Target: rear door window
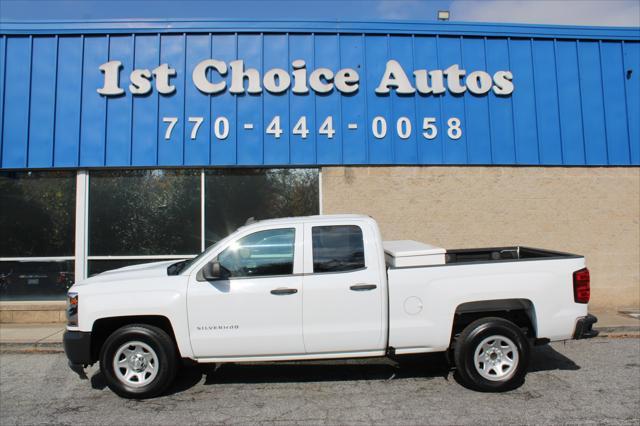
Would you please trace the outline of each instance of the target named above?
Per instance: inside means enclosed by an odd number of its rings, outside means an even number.
[[[339,225],[335,226],[317,226],[312,228],[313,262],[313,273],[336,272],[341,272],[360,269],[365,267],[363,235],[361,228],[355,225]]]

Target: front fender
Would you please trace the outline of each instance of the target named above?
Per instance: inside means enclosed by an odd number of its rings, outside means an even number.
[[[79,286],[78,291],[79,296],[78,311],[78,327],[73,330],[91,332],[96,321],[103,318],[138,316],[162,316],[167,318],[171,324],[176,340],[177,345],[181,355],[188,358],[193,356],[188,333],[186,297],[186,279],[181,282],[175,280],[169,285],[161,286],[138,282],[128,287],[124,283],[102,284],[94,286]]]

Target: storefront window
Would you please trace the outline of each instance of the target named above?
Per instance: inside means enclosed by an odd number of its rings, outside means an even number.
[[[75,172],[50,172],[0,172],[0,300],[41,299],[62,299],[74,280],[75,214]]]
[[[257,220],[281,217],[311,215],[319,213],[319,177],[317,169],[250,169],[230,170],[211,170],[205,172],[205,237],[207,247],[228,235],[252,217]]]
[[[75,172],[0,172],[0,258],[11,257],[29,257],[74,256],[75,228]]]
[[[201,252],[200,181],[200,170],[117,170],[119,171],[91,172],[89,179],[89,229],[88,238],[89,256],[97,256],[195,254]]]

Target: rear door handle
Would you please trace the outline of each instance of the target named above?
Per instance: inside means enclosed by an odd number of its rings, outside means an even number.
[[[353,285],[349,288],[353,291],[367,291],[372,290],[377,288],[377,286],[373,284],[355,284],[357,285]]]
[[[298,290],[297,289],[287,288],[279,288],[271,290],[271,294],[278,295],[288,295],[297,293]]]

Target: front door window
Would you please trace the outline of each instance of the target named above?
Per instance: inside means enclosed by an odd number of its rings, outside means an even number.
[[[283,275],[293,275],[295,232],[294,228],[263,230],[246,236],[230,244],[218,257],[219,264],[227,270],[230,278]]]

